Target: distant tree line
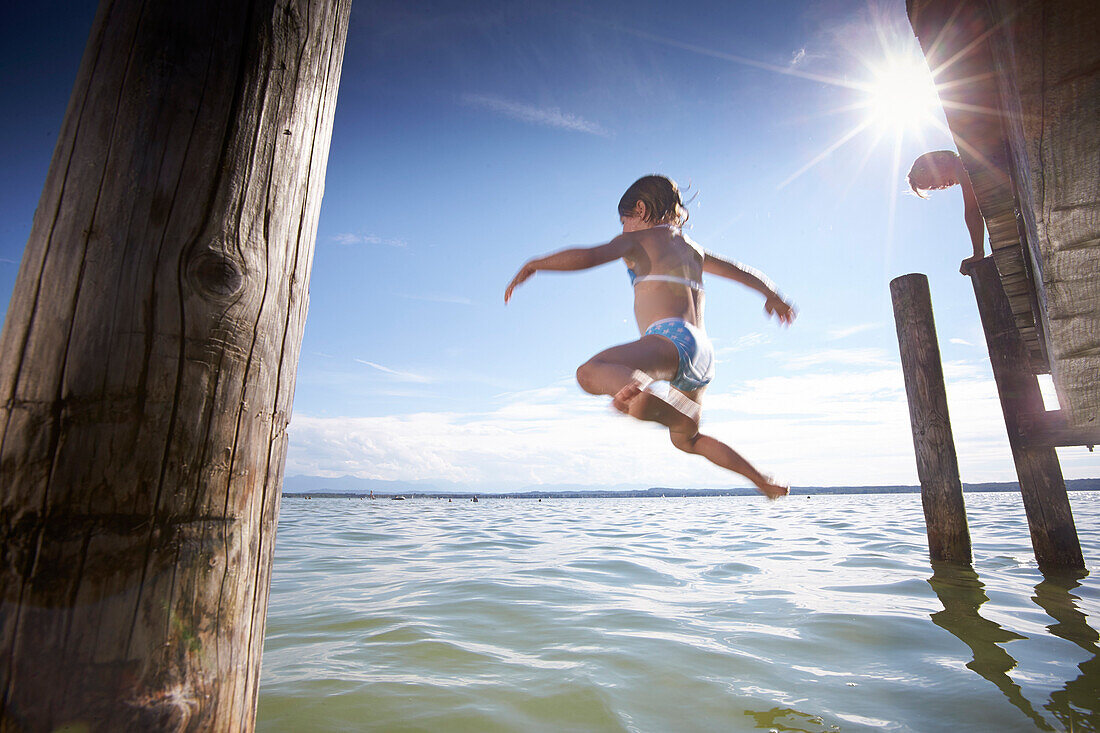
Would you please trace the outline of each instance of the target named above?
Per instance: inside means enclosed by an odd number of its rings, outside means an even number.
[[[758,494],[753,488],[709,489],[684,489],[656,487],[640,490],[598,490],[530,491],[513,493],[449,492],[424,492],[328,491],[310,492],[306,491],[284,492],[283,496],[294,498],[339,498],[389,500],[399,497],[407,499],[519,499],[614,498],[664,498],[754,496]],[[792,495],[832,495],[920,493],[920,486],[886,486],[836,487],[792,487]],[[964,492],[1019,492],[1019,485],[1015,482],[963,483]],[[1100,491],[1100,478],[1066,480],[1066,486],[1069,491]]]

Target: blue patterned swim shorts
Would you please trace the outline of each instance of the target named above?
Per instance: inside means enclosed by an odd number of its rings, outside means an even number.
[[[710,341],[703,330],[681,319],[669,318],[656,321],[646,329],[645,335],[658,335],[669,339],[676,347],[679,353],[679,366],[677,374],[669,383],[672,387],[682,392],[687,392],[706,386],[714,378],[714,352]]]

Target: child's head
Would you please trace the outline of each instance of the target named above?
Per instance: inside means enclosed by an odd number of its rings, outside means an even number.
[[[908,174],[908,181],[911,188],[918,196],[925,198],[924,191],[942,189],[959,183],[956,168],[958,164],[958,155],[949,149],[924,153],[915,160]]]
[[[681,227],[688,219],[688,212],[684,206],[676,183],[663,175],[648,175],[637,180],[626,191],[619,202],[618,209],[620,216],[628,217],[635,216],[639,202],[643,205],[645,212],[643,216],[644,221],[653,224],[674,224]]]

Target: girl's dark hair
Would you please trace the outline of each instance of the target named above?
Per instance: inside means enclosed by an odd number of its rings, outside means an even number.
[[[915,159],[907,177],[910,187],[915,194],[922,198],[927,198],[925,191],[942,189],[954,184],[945,184],[941,182],[945,175],[953,172],[955,163],[959,156],[954,151],[946,150],[927,152]],[[926,180],[930,177],[936,181],[928,186],[920,186],[921,179]]]
[[[687,221],[689,214],[683,204],[679,190],[675,182],[663,175],[648,175],[637,180],[625,192],[618,205],[619,215],[628,217],[634,215],[636,206],[639,201],[644,205],[645,210],[644,221],[656,224],[671,223],[681,227]]]

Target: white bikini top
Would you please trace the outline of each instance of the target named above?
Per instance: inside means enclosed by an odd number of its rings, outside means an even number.
[[[630,278],[632,286],[636,286],[639,282],[652,281],[669,282],[683,285],[693,290],[702,291],[703,287],[702,283],[697,281],[682,277],[664,274],[653,274],[637,276],[631,267],[626,269]],[[672,229],[674,227],[668,223],[654,226]]]
[[[628,268],[627,272],[631,279],[632,285],[636,286],[639,282],[652,281],[670,282],[684,285],[691,289],[699,291],[703,291],[703,286],[700,282],[686,278],[670,275],[654,274],[642,276],[636,276],[632,269]]]

